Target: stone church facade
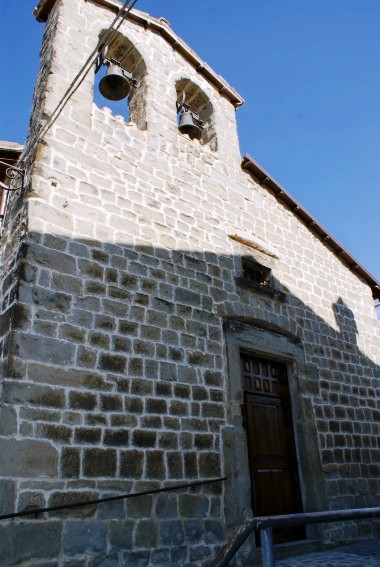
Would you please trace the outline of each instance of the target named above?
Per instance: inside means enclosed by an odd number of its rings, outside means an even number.
[[[2,367],[0,422],[0,514],[173,486],[216,479],[214,483],[79,508],[2,521],[0,527],[0,564],[42,567],[207,566],[252,509],[256,515],[379,506],[379,427],[380,330],[372,301],[380,296],[379,284],[296,201],[248,156],[241,160],[234,112],[244,100],[173,32],[167,22],[132,10],[112,40],[108,55],[132,72],[138,84],[128,97],[130,121],[94,104],[94,70],[90,71],[35,148],[32,141],[54,113],[72,80],[111,23],[122,3],[112,0],[41,0],[35,14],[46,26],[29,135],[20,164],[26,170],[25,191],[10,192],[2,231],[2,309],[0,319]],[[302,533],[278,533],[278,541],[334,543],[374,536],[376,524],[364,521],[308,528]],[[205,122],[200,141],[179,133],[176,106],[184,92],[192,110]],[[258,552],[253,538],[236,559],[236,565],[251,564]]]

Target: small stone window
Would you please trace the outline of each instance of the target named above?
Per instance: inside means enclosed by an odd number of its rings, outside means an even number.
[[[247,279],[252,283],[256,284],[260,286],[270,286],[271,278],[271,269],[267,267],[262,265],[255,260],[251,257],[242,257],[242,277]]]
[[[242,287],[277,297],[277,299],[285,300],[286,297],[284,293],[278,289],[275,278],[273,277],[271,268],[262,264],[253,257],[251,256],[241,256],[241,270],[239,275],[235,279],[236,284]]]

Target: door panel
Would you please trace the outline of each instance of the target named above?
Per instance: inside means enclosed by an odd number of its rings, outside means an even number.
[[[242,376],[245,393],[245,403],[244,410],[252,486],[252,505],[255,516],[272,515],[302,512],[302,507],[291,413],[290,402],[285,365],[279,363],[242,354],[241,358]],[[305,538],[305,528],[288,528],[281,530],[274,530],[274,542],[292,541]]]

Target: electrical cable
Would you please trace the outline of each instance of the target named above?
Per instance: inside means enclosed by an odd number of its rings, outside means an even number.
[[[103,36],[89,56],[77,74],[60,100],[47,121],[40,129],[28,145],[28,153],[23,156],[20,163],[23,163],[32,149],[40,142],[57,119],[66,105],[68,101],[84,81],[87,75],[95,62],[100,50],[108,46],[117,33],[128,14],[135,5],[138,0],[133,0],[130,5],[130,0],[126,0],[120,9],[109,27]],[[121,16],[120,22],[118,21]]]

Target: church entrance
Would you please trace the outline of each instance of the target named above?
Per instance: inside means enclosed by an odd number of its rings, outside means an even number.
[[[241,363],[244,397],[244,423],[247,435],[252,492],[252,507],[255,516],[299,513],[303,512],[299,480],[286,366],[279,362],[255,357],[249,354],[241,353]],[[280,543],[305,539],[305,530],[303,526],[273,530],[274,543]]]

